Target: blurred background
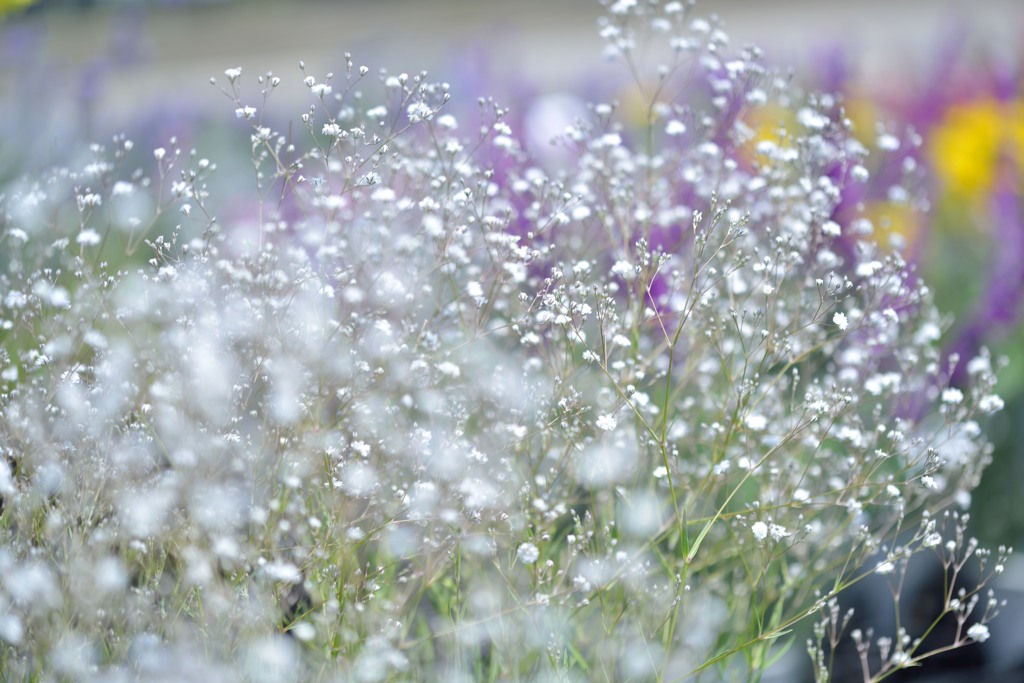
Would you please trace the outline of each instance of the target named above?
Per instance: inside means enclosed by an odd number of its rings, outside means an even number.
[[[145,150],[160,146],[172,135],[217,160],[225,177],[248,161],[232,103],[208,81],[230,67],[243,67],[243,85],[256,97],[255,77],[271,69],[283,82],[266,107],[274,116],[295,117],[308,100],[298,63],[319,80],[331,70],[342,76],[348,51],[356,64],[393,73],[429,70],[431,79],[450,82],[456,107],[474,108],[477,97],[492,95],[522,123],[521,136],[549,134],[558,123],[545,120],[566,103],[626,98],[622,70],[603,63],[596,24],[601,8],[596,0],[280,0],[0,0],[0,188],[22,175],[83,155],[88,143],[123,131]],[[792,67],[795,79],[808,89],[840,93],[867,146],[875,145],[877,120],[888,130],[914,131],[923,142],[902,161],[925,169],[922,191],[932,211],[916,216],[881,187],[864,201],[883,226],[906,242],[907,253],[935,291],[939,307],[952,315],[943,343],[968,358],[983,345],[1010,358],[999,388],[1007,409],[986,426],[996,445],[995,457],[972,506],[975,533],[984,543],[1024,545],[1024,366],[1024,15],[1022,0],[856,0],[708,0],[698,4],[698,13],[720,15],[735,47],[752,42],[763,48],[770,63]]]

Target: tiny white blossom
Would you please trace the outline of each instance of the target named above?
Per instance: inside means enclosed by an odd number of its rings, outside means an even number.
[[[625,336],[621,334],[617,334],[612,337],[612,342],[614,345],[627,348],[632,346],[631,340]]]
[[[302,580],[301,572],[295,565],[289,562],[280,562],[276,561],[267,564],[264,569],[268,577],[276,581],[280,581],[285,583],[296,584]]]
[[[425,102],[415,102],[407,107],[407,115],[410,121],[414,123],[431,118],[433,111]]]
[[[101,237],[98,232],[91,228],[87,228],[82,230],[76,238],[76,242],[85,246],[93,246],[98,245],[101,241]]]
[[[614,416],[610,414],[605,414],[600,416],[599,416],[596,422],[596,426],[603,431],[609,431],[614,430],[617,425],[617,422]]]
[[[130,194],[134,191],[134,186],[131,182],[125,181],[116,181],[111,190],[111,196],[121,196]]]
[[[823,234],[833,237],[837,237],[841,235],[841,226],[834,221],[829,220],[824,223],[821,228]]]
[[[525,542],[518,547],[516,555],[519,562],[528,565],[535,563],[539,558],[539,549],[533,543]]]
[[[840,330],[845,331],[848,327],[848,318],[844,313],[840,312],[836,312],[833,317],[833,322]]]
[[[451,378],[456,378],[461,375],[461,371],[458,365],[449,361],[445,361],[438,364],[436,367],[439,372],[444,375]]]
[[[967,636],[973,640],[980,643],[985,641],[991,636],[988,627],[983,624],[977,623],[970,626],[967,631]]]
[[[894,652],[890,659],[891,663],[897,667],[902,667],[910,662],[911,656],[906,652],[902,650]]]
[[[897,151],[900,147],[900,140],[891,134],[882,134],[877,139],[877,146],[884,151]]]
[[[332,92],[332,87],[323,83],[315,84],[310,87],[312,94],[318,97],[322,98],[328,95]]]
[[[942,393],[942,402],[953,405],[961,403],[964,397],[962,391],[956,388],[947,388]]]
[[[614,274],[622,278],[623,280],[630,281],[636,278],[636,272],[634,266],[630,263],[623,260],[619,260],[612,266],[611,271]]]
[[[969,361],[966,368],[969,375],[975,375],[992,372],[991,361],[987,356],[977,356]]]
[[[289,632],[298,640],[302,642],[308,642],[313,640],[317,634],[315,626],[311,623],[307,621],[304,621],[294,624],[291,628]]]
[[[1004,402],[999,395],[989,394],[981,398],[978,404],[980,410],[985,413],[992,413],[1001,411],[1004,407]]]
[[[767,426],[768,422],[767,418],[759,414],[748,414],[745,419],[744,422],[747,427],[753,431],[759,431],[764,430]]]
[[[768,525],[762,521],[758,521],[751,525],[751,531],[757,540],[762,541],[768,536],[769,530]]]
[[[673,119],[666,124],[665,131],[668,136],[678,136],[684,134],[686,131],[686,126],[681,121]]]

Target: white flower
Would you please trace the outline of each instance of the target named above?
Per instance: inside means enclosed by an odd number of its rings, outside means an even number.
[[[528,565],[535,563],[539,558],[539,549],[533,543],[525,542],[518,547],[516,555],[519,562]]]
[[[302,642],[308,642],[313,640],[317,635],[315,626],[307,621],[303,621],[295,624],[291,627],[290,632],[296,639]]]
[[[967,636],[973,640],[980,643],[985,641],[991,636],[988,628],[985,624],[976,623],[969,627],[967,631]]]
[[[134,191],[134,186],[131,182],[123,181],[118,181],[114,183],[111,192],[111,196],[121,196],[130,194]]]
[[[636,272],[634,266],[627,261],[619,260],[611,267],[611,272],[616,275],[627,281],[630,281],[636,278]]]
[[[615,334],[612,339],[612,343],[617,346],[627,348],[632,346],[631,340],[625,336],[621,334]]]
[[[833,237],[837,237],[841,235],[841,226],[834,221],[829,221],[823,222],[821,229],[823,234]]]
[[[971,375],[975,375],[992,372],[991,361],[987,356],[977,356],[969,361],[967,365],[967,372]]]
[[[267,564],[264,569],[268,577],[276,581],[293,584],[301,583],[302,577],[300,570],[292,563],[280,561],[275,561]]]
[[[877,142],[879,149],[886,151],[897,151],[900,147],[900,140],[891,134],[883,134],[878,137]]]
[[[85,246],[93,246],[98,244],[101,242],[101,238],[98,232],[90,228],[87,228],[82,230],[76,238],[76,242]]]
[[[257,109],[253,107],[249,106],[244,107],[236,108],[235,112],[236,118],[250,120],[254,119],[257,111]]]
[[[894,563],[890,560],[886,560],[879,563],[878,564],[875,569],[875,573],[882,575],[886,575],[892,573],[895,569]]]
[[[895,651],[890,659],[891,663],[896,667],[900,667],[904,666],[910,662],[911,656],[906,652],[902,650]]]
[[[833,317],[833,322],[840,330],[845,331],[848,327],[848,318],[844,313],[840,312],[836,312]]]
[[[745,417],[744,424],[752,431],[760,431],[765,429],[768,423],[767,418],[759,414],[750,414]]]
[[[461,370],[458,365],[449,361],[444,361],[436,365],[436,369],[442,374],[451,378],[458,378],[461,374]]]
[[[610,414],[606,414],[598,417],[596,424],[598,428],[604,431],[609,431],[614,430],[617,425],[617,422],[614,416]]]
[[[666,124],[665,131],[668,136],[678,136],[684,134],[686,131],[686,126],[681,121],[673,119]]]
[[[953,388],[946,388],[942,394],[942,402],[953,405],[961,403],[963,399],[963,393],[959,389]]]
[[[985,413],[992,413],[1000,411],[1004,408],[1004,402],[998,395],[992,394],[988,394],[981,398],[978,404],[980,410]]]
[[[769,530],[768,525],[762,521],[758,521],[751,525],[751,531],[757,540],[762,541],[768,536]]]
[[[430,106],[423,102],[415,102],[407,107],[407,115],[410,121],[414,123],[431,118],[433,114],[433,111]]]

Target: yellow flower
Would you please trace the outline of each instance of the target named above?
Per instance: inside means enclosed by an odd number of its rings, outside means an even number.
[[[1007,162],[1020,164],[1024,159],[1024,103],[1005,104],[994,100],[982,100],[952,107],[948,110],[939,126],[933,130],[929,150],[936,175],[950,194],[972,201],[980,201],[993,189],[999,166]]]
[[[0,0],[0,18],[12,12],[26,7],[36,1],[34,0]]]

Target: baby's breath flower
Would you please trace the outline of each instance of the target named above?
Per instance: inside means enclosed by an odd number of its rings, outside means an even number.
[[[747,427],[753,431],[762,431],[767,427],[768,421],[765,416],[758,414],[750,414],[745,417],[744,422]]]
[[[975,623],[970,626],[967,631],[967,636],[972,640],[976,642],[982,643],[989,639],[990,635],[989,629],[985,624]]]
[[[528,542],[524,542],[518,546],[516,555],[519,562],[528,565],[534,564],[539,558],[540,552],[535,544]]]
[[[680,136],[686,132],[686,126],[680,120],[673,119],[666,124],[665,131],[668,136]]]
[[[963,400],[963,394],[961,390],[952,387],[944,390],[941,398],[943,402],[952,405],[960,404]]]
[[[1001,397],[995,394],[988,394],[979,399],[978,406],[981,411],[985,413],[993,413],[1001,411],[1004,407],[1004,403]]]
[[[895,569],[895,563],[891,560],[885,560],[876,564],[875,570],[874,570],[876,574],[884,575],[891,574]]]
[[[29,680],[68,678],[137,678],[140,663],[160,662],[168,679],[364,680],[500,678],[513,671],[562,680],[598,670],[629,678],[656,678],[661,661],[681,677],[712,666],[753,680],[764,657],[721,659],[720,653],[746,651],[752,626],[765,637],[792,637],[761,628],[763,614],[788,627],[818,611],[816,662],[847,628],[835,590],[873,571],[896,581],[912,555],[928,547],[946,573],[977,560],[984,583],[1006,565],[1008,549],[993,558],[964,532],[967,516],[941,507],[966,505],[991,451],[977,416],[1003,408],[987,351],[967,363],[966,378],[940,353],[941,320],[927,289],[897,251],[872,243],[872,221],[839,208],[864,206],[872,169],[894,167],[913,180],[915,133],[878,137],[884,160],[850,133],[839,97],[798,92],[751,47],[732,48],[718,20],[689,19],[689,2],[607,0],[600,30],[610,55],[627,57],[639,100],[587,107],[568,94],[548,101],[553,117],[527,114],[510,126],[509,112],[485,97],[476,116],[447,113],[450,85],[403,73],[374,80],[346,54],[340,79],[299,76],[312,95],[281,128],[241,100],[241,68],[225,69],[230,112],[251,123],[235,140],[245,163],[219,164],[252,185],[246,194],[231,177],[208,183],[218,164],[170,139],[144,164],[130,163],[126,138],[88,148],[77,165],[6,185],[0,193],[0,528],[0,677]],[[875,636],[865,628],[854,636],[876,678],[927,657],[917,632]],[[938,597],[968,631],[955,645],[984,640],[999,602],[982,603],[980,585]],[[908,211],[924,203],[898,174],[885,173],[888,203]],[[665,52],[648,74],[632,52],[656,39]],[[281,81],[268,71],[256,79],[264,102]],[[668,610],[679,623],[647,638]]]
[[[76,238],[76,242],[85,246],[93,246],[98,245],[101,241],[101,237],[98,232],[90,228],[86,228],[81,231]]]

